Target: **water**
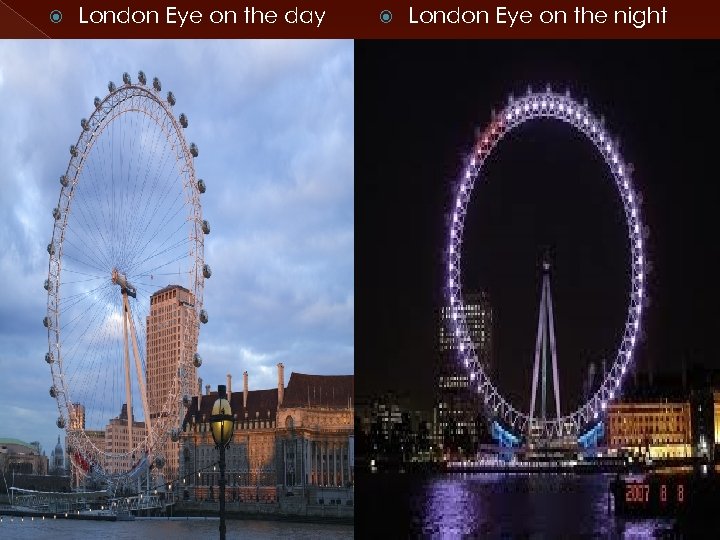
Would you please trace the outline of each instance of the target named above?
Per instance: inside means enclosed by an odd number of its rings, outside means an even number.
[[[140,538],[151,540],[174,540],[212,538],[219,538],[219,521],[215,519],[192,519],[186,520],[146,519],[142,518],[129,522],[103,522],[57,519],[43,520],[15,517],[4,516],[0,525],[0,538],[5,539],[31,540],[54,539],[89,539],[136,540]],[[227,539],[273,539],[288,538],[307,540],[352,539],[354,534],[353,527],[347,525],[297,523],[274,521],[242,520],[226,520]]]
[[[668,534],[675,524],[673,519],[621,519],[608,510],[608,487],[613,475],[527,474],[435,474],[431,475],[380,473],[363,475],[356,481],[356,526],[359,538],[516,538],[539,539],[576,538],[625,538],[682,537]]]

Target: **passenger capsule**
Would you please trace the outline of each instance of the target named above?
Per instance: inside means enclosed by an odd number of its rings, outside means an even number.
[[[199,153],[197,145],[194,142],[190,144],[190,152],[193,157],[196,158],[198,157]]]
[[[108,89],[110,93],[112,93],[116,91],[116,86],[114,82],[110,81],[108,84]]]
[[[101,102],[102,103],[100,98],[96,96],[94,99],[94,105],[96,109],[96,110],[100,110],[101,106]]]
[[[69,184],[69,180],[67,176],[66,175],[62,175],[61,177],[60,175],[60,182],[63,187],[67,187]]]
[[[53,386],[55,385],[51,386],[49,390],[49,394],[52,398],[56,398],[57,396],[57,390],[55,386]]]
[[[199,179],[197,183],[197,186],[200,193],[205,193],[206,191],[206,185],[202,179]]]
[[[160,469],[164,467],[165,463],[165,459],[161,456],[157,456],[155,459],[155,466]]]
[[[131,84],[131,80],[130,76],[126,71],[122,76],[123,82],[125,85],[129,85]]]
[[[47,249],[48,253],[52,256],[53,254],[54,256],[55,250],[53,243],[49,243],[51,244],[48,244]]]
[[[161,83],[159,79],[160,78],[154,77],[153,80],[153,88],[158,92],[162,91],[161,90]]]
[[[176,104],[176,100],[174,95],[170,90],[167,95],[167,102],[172,106],[174,106]]]
[[[187,116],[183,113],[181,113],[179,117],[179,121],[181,125],[183,128],[187,128],[188,126],[188,121]]]
[[[58,427],[58,428],[63,429],[65,426],[65,421],[63,417],[58,417],[56,423]]]
[[[84,118],[82,119],[81,120],[81,126],[84,131],[88,131],[90,126],[88,120]]]
[[[210,226],[208,221],[207,220],[203,220],[202,225],[202,230],[206,235],[210,233]]]
[[[57,206],[53,210],[52,214],[55,220],[57,220],[59,219],[61,215],[60,210]]]
[[[204,324],[206,324],[208,321],[208,317],[207,313],[204,309],[200,311],[200,321]]]
[[[71,145],[69,150],[72,157],[76,157],[78,154],[77,148],[75,145]]]
[[[50,364],[54,363],[54,355],[51,353],[53,352],[47,352],[45,356],[45,361],[49,364]]]
[[[44,282],[44,289],[47,291],[49,291],[50,286],[50,282],[47,278]]]
[[[50,328],[51,326],[51,321],[50,317],[46,316],[43,319],[43,324],[46,328]]]
[[[212,274],[212,272],[210,266],[206,264],[204,264],[203,267],[203,276],[206,278],[210,278]]]
[[[200,354],[199,353],[195,353],[193,359],[193,363],[196,368],[197,368],[201,367],[202,363],[202,358]]]

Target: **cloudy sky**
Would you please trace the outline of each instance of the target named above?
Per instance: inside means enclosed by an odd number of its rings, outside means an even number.
[[[232,373],[237,389],[243,371],[248,370],[251,390],[276,386],[276,363],[284,362],[287,380],[291,371],[321,374],[349,374],[354,372],[353,175],[353,46],[351,41],[302,41],[169,42],[165,41],[0,41],[0,157],[0,264],[3,297],[0,308],[0,436],[40,441],[48,455],[61,432],[54,426],[58,408],[48,394],[52,376],[43,358],[47,348],[47,332],[42,323],[48,297],[42,285],[48,270],[47,246],[53,231],[52,209],[57,203],[60,186],[57,178],[66,171],[70,147],[80,134],[80,119],[90,115],[94,96],[105,97],[109,80],[121,83],[121,73],[144,70],[148,77],[160,77],[164,90],[172,90],[178,101],[175,111],[187,113],[191,123],[184,136],[198,144],[200,156],[195,162],[197,176],[205,179],[209,189],[202,199],[204,217],[211,221],[212,231],[205,241],[205,260],[214,269],[203,296],[211,321],[202,327],[199,350],[205,360],[198,374],[212,386],[225,382],[225,374]]]

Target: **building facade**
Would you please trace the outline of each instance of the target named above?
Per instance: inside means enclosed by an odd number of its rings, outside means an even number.
[[[48,458],[40,452],[39,445],[25,442],[15,439],[0,438],[0,471],[5,474],[40,475],[48,475]]]
[[[109,474],[115,474],[128,471],[139,461],[142,456],[130,454],[131,449],[135,447],[139,441],[146,437],[146,428],[144,422],[132,421],[132,440],[130,439],[127,404],[123,404],[119,416],[110,420],[103,433],[104,445],[108,461],[104,465],[105,471]]]
[[[197,319],[194,308],[195,297],[186,288],[176,285],[171,285],[158,291],[151,296],[150,313],[146,321],[147,327],[146,385],[148,406],[151,420],[163,414],[179,414],[179,403],[167,403],[167,396],[174,394],[173,389],[178,383],[178,370],[181,364],[181,357],[186,359],[185,365],[191,369],[190,380],[196,380],[196,369],[191,360],[197,349]],[[173,480],[177,477],[179,465],[179,445],[168,438],[161,448],[155,450],[165,455],[166,462],[163,472],[166,479]]]
[[[657,402],[613,403],[608,407],[606,440],[608,447],[615,452],[623,452],[633,456],[646,456],[654,459],[677,458],[690,458],[693,454],[692,445],[691,404],[686,401]]]
[[[249,377],[246,371],[243,375],[243,390],[239,392],[228,391],[235,424],[232,440],[226,451],[227,480],[226,497],[231,501],[275,502],[284,497],[296,497],[313,504],[334,504],[338,501],[351,500],[354,471],[353,405],[354,401],[353,376],[323,376],[292,373],[288,385],[284,387],[284,365],[278,364],[278,388],[249,391]],[[186,415],[180,441],[180,483],[183,497],[194,500],[216,500],[219,486],[218,453],[211,435],[209,423],[212,406],[217,398],[216,391],[194,397]]]
[[[432,439],[435,445],[442,447],[445,452],[473,453],[484,431],[485,422],[476,393],[472,391],[469,375],[466,369],[458,364],[457,355],[459,344],[451,329],[452,312],[449,305],[440,309],[438,341],[437,397],[434,411]],[[470,337],[474,343],[480,365],[489,374],[493,368],[493,311],[488,295],[483,293],[466,295],[463,309]]]

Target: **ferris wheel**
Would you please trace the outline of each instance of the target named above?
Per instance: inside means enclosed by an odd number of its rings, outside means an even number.
[[[69,457],[81,474],[118,479],[133,475],[153,461],[160,467],[164,464],[163,445],[169,437],[176,441],[183,406],[187,406],[201,359],[196,351],[200,325],[209,319],[203,307],[203,281],[211,275],[210,267],[204,263],[204,236],[210,232],[210,224],[203,219],[200,200],[206,189],[204,181],[196,179],[194,161],[198,156],[197,145],[187,143],[182,132],[188,125],[186,114],[173,115],[176,99],[171,91],[163,97],[158,77],[149,83],[141,70],[135,84],[125,72],[122,85],[108,84],[109,93],[102,99],[96,96],[91,114],[80,122],[81,130],[76,143],[69,147],[70,158],[66,171],[60,178],[60,196],[52,214],[54,222],[52,238],[47,247],[49,258],[48,277],[44,284],[47,295],[47,313],[42,321],[48,332],[48,351],[45,356],[52,375],[51,396],[56,399],[59,412],[56,426],[67,431]],[[180,291],[176,311],[154,303],[159,292]],[[113,418],[116,439],[106,441],[101,434]],[[153,360],[162,354],[176,358],[174,365]],[[180,331],[182,339],[170,339],[171,330]]]
[[[543,92],[529,92],[521,98],[511,98],[507,106],[493,117],[491,123],[480,133],[463,169],[453,197],[446,249],[445,286],[447,303],[450,307],[450,330],[458,344],[457,351],[459,364],[468,372],[472,386],[481,399],[482,404],[494,419],[499,419],[516,435],[530,434],[547,439],[579,435],[583,429],[601,419],[609,404],[619,394],[621,383],[631,364],[639,333],[643,304],[648,300],[645,293],[646,261],[644,253],[644,237],[646,233],[641,221],[638,195],[632,187],[632,170],[619,153],[618,144],[606,130],[603,120],[593,115],[585,103],[578,103],[568,94],[558,94],[548,88]],[[488,157],[506,134],[521,125],[541,118],[550,118],[563,122],[589,139],[601,154],[618,190],[625,211],[628,244],[630,252],[630,293],[624,330],[619,340],[615,358],[596,392],[584,403],[568,414],[551,419],[533,417],[533,411],[526,413],[517,409],[501,394],[480,363],[466,320],[461,279],[461,266],[464,225],[472,192]]]

